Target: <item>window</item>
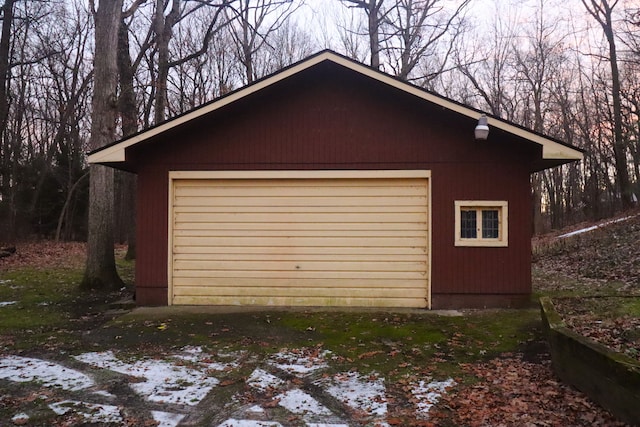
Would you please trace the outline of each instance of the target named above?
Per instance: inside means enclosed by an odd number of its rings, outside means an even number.
[[[506,201],[455,201],[455,246],[478,246],[501,247],[508,246],[508,210]]]

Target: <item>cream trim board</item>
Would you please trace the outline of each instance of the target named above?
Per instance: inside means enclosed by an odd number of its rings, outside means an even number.
[[[508,201],[468,200],[463,201],[455,201],[455,213],[454,246],[485,247],[508,247]],[[461,210],[475,210],[479,212],[483,210],[497,210],[499,218],[499,237],[495,239],[482,238],[481,227],[481,215],[477,215],[477,222],[478,238],[461,238]]]
[[[174,207],[175,203],[174,194],[174,179],[172,178],[170,173],[168,178],[169,182],[168,189],[168,220],[167,229],[168,233],[167,238],[168,243],[167,246],[167,285],[168,299],[167,305],[173,305],[173,254],[174,250],[173,246],[174,226],[175,222],[174,215]]]
[[[347,179],[396,178],[430,178],[431,174],[429,170],[270,170],[268,171],[170,171],[169,176],[170,180],[181,179],[246,179],[250,180],[259,179]]]
[[[481,113],[475,110],[401,81],[393,77],[329,51],[325,51],[319,54],[281,71],[254,84],[250,85],[197,109],[108,147],[89,155],[88,163],[125,162],[125,149],[173,128],[223,107],[325,61],[330,61],[363,75],[437,105],[471,118],[478,119]],[[580,160],[584,157],[580,151],[556,142],[550,139],[495,118],[490,118],[490,125],[512,134],[539,144],[543,147],[542,154],[543,159],[557,159]],[[469,132],[473,131],[472,127]]]
[[[427,290],[427,309],[432,310],[432,225],[433,227],[432,218],[432,199],[433,179],[430,175],[430,171],[426,171],[429,175],[427,181],[427,204],[426,208],[427,216],[427,241],[426,245],[427,249],[427,279],[428,283]]]

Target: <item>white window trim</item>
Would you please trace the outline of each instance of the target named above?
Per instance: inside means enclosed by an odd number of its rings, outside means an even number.
[[[454,242],[455,246],[486,247],[508,247],[508,201],[502,201],[468,200],[463,201],[455,201],[455,219]],[[488,208],[497,209],[499,214],[499,237],[495,239],[482,238],[481,230],[478,230],[478,238],[461,238],[461,210],[468,209],[473,209],[482,210]],[[479,214],[478,221],[481,222],[481,217]]]

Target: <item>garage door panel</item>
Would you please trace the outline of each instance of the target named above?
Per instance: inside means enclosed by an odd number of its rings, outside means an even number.
[[[350,200],[354,206],[254,206],[243,206],[245,212],[249,213],[290,215],[291,214],[319,214],[334,215],[347,213],[374,214],[401,213],[414,213],[423,214],[424,206],[414,205],[378,206],[366,206],[356,205],[358,200]],[[237,207],[229,206],[180,206],[173,209],[176,214],[186,213],[223,214],[236,214]]]
[[[405,247],[426,246],[426,238],[414,237],[416,238],[370,237],[347,238],[335,237],[237,237],[233,238],[223,237],[183,237],[177,236],[174,241],[174,244],[180,246],[200,246],[205,247],[223,245],[231,246],[254,247],[298,247],[302,246],[311,247],[336,247],[345,246],[368,247]]]
[[[407,308],[426,307],[426,305],[416,305],[415,300],[407,298],[379,298],[373,299],[369,297],[360,298],[332,297],[282,297],[273,296],[269,297],[242,296],[224,297],[204,296],[200,297],[188,296],[178,296],[173,299],[173,304],[182,305],[239,305],[272,306],[321,306],[344,307],[373,307],[382,308],[386,307]]]
[[[258,255],[265,254],[290,256],[305,255],[332,255],[342,257],[342,255],[355,255],[362,254],[363,256],[376,255],[380,255],[384,257],[388,254],[391,255],[421,255],[424,259],[426,252],[426,248],[421,246],[413,247],[399,247],[395,248],[391,251],[385,247],[295,247],[270,247],[267,252],[264,247],[222,246],[211,247],[195,246],[174,246],[174,257],[179,257],[180,254],[220,255],[224,256],[228,254],[239,254]]]
[[[306,271],[286,272],[286,274],[281,271],[261,271],[215,270],[179,270],[174,273],[174,279],[187,278],[199,278],[208,280],[208,284],[215,284],[218,279],[240,279],[245,278],[257,281],[264,279],[296,280],[300,281],[308,279],[326,279],[333,280],[337,286],[345,286],[345,281],[349,282],[349,286],[353,280],[366,279],[386,280],[388,283],[397,280],[400,282],[406,280],[422,280],[424,285],[425,273],[420,271]],[[390,283],[389,287],[394,287]]]
[[[269,277],[216,277],[216,287],[220,286],[233,287],[255,287],[259,284],[262,287],[268,288],[295,287],[298,291],[308,288],[318,287],[327,288],[344,288],[344,283],[340,280],[345,278],[319,278],[315,277],[290,278],[284,277],[271,278]],[[374,278],[369,278],[355,277],[349,278],[349,287],[358,288],[377,289],[381,288],[388,289],[394,289],[399,292],[405,289],[420,289],[424,284],[424,275],[414,274],[415,278],[411,279],[410,278],[389,280],[382,277]],[[177,287],[175,292],[181,293],[180,289],[184,287],[197,287],[210,288],[212,283],[210,277],[174,277],[174,283]]]
[[[343,223],[379,223],[394,222],[398,223],[411,222],[426,222],[427,218],[425,213],[414,213],[410,212],[398,213],[337,213],[333,214],[323,213],[287,213],[274,216],[273,214],[265,213],[191,213],[180,212],[175,214],[175,221],[178,223],[182,222],[197,223],[225,222],[240,223]]]
[[[369,187],[407,187],[411,186],[423,188],[425,178],[421,177],[409,178],[410,177],[400,178],[389,177],[371,178],[366,177],[360,178],[356,177],[332,178],[298,178],[292,177],[267,179],[261,178],[253,179],[248,176],[244,179],[240,178],[216,179],[204,179],[200,178],[194,179],[180,178],[180,190],[197,187],[210,189],[211,187],[222,188],[237,188],[242,189],[249,188],[264,188],[270,192],[273,188],[294,187],[305,187],[312,186],[321,188],[348,187],[354,188]]]
[[[330,196],[347,198],[357,196],[382,197],[389,196],[393,197],[404,196],[419,196],[424,195],[424,190],[420,185],[410,186],[369,186],[365,187],[355,186],[327,186],[321,187],[317,186],[318,182],[314,184],[282,187],[277,187],[271,186],[263,188],[254,186],[240,190],[235,187],[212,186],[210,187],[181,188],[174,193],[178,197],[250,197],[279,196],[294,197],[302,195],[306,197]]]
[[[191,296],[195,297],[202,296],[226,296],[230,297],[239,296],[269,297],[275,295],[282,297],[293,297],[297,298],[301,295],[299,289],[292,287],[278,287],[276,286],[267,288],[263,286],[244,287],[226,286],[216,286],[214,290],[208,287],[182,286],[176,290],[175,296]],[[365,288],[346,289],[342,288],[304,287],[304,293],[307,298],[321,297],[362,298],[370,297],[370,290]],[[404,297],[413,298],[420,298],[424,296],[420,289],[410,288],[391,289],[381,288],[376,290],[380,298],[395,298],[400,292]]]
[[[428,298],[428,182],[426,178],[403,179],[341,179],[284,179],[174,180],[172,190],[172,244],[170,301],[175,304],[268,304],[398,306],[426,307]]]
[[[426,229],[426,222],[415,222],[409,223],[399,222],[395,223],[389,222],[384,223],[380,222],[358,223],[288,223],[284,222],[272,223],[241,223],[233,222],[191,223],[182,222],[174,224],[174,231],[179,230],[247,230],[348,230],[412,230],[420,233]]]
[[[338,255],[333,253],[317,254],[307,254],[293,253],[289,252],[280,254],[276,253],[224,253],[218,254],[196,253],[174,253],[174,262],[183,261],[202,261],[206,262],[217,261],[289,261],[293,262],[316,261],[326,261],[330,262],[339,261],[391,262],[398,261],[408,261],[425,262],[424,252],[413,254],[392,254],[384,255],[384,259],[379,255],[347,254]]]
[[[252,197],[244,197],[238,195],[230,197],[209,197],[187,196],[175,196],[176,205],[187,207],[230,207],[235,208],[239,206],[256,207],[281,206],[282,207],[323,207],[332,206],[336,207],[343,206],[375,207],[377,208],[391,206],[401,206],[424,207],[427,199],[424,195],[416,196],[390,196],[382,198],[353,195],[346,197],[325,196],[309,197],[304,196],[292,197],[267,196],[263,195]]]
[[[379,230],[375,229],[369,230],[337,230],[325,229],[303,230],[287,230],[282,227],[282,229],[274,230],[245,230],[239,229],[209,230],[185,229],[173,230],[176,237],[249,237],[257,238],[268,237],[335,237],[341,238],[374,237],[410,238],[415,236],[415,230]]]
[[[286,272],[307,271],[356,271],[364,273],[383,271],[426,271],[426,262],[407,262],[403,261],[389,262],[339,261],[271,261],[263,260],[259,262],[253,261],[194,261],[176,260],[174,263],[174,271],[187,270],[208,270],[231,271],[255,271],[259,272],[270,271],[282,271]]]

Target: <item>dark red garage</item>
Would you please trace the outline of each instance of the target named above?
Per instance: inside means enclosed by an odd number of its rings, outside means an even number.
[[[497,118],[488,117],[489,137],[482,141],[473,137],[481,112],[418,88],[327,50],[178,117],[91,153],[88,161],[134,172],[138,175],[138,253],[136,277],[137,302],[141,305],[191,304],[200,305],[355,306],[440,308],[457,307],[512,306],[528,301],[531,290],[531,173],[583,158],[579,149]]]

